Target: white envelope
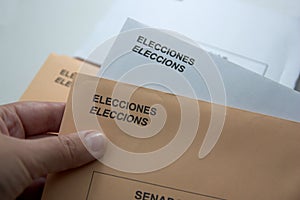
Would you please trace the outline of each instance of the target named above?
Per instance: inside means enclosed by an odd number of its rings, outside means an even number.
[[[228,0],[224,1],[214,0],[146,0],[142,3],[138,0],[116,0],[110,2],[106,12],[102,13],[98,23],[95,28],[82,47],[76,52],[76,56],[85,58],[93,48],[119,32],[120,28],[129,16],[152,27],[166,29],[176,31],[185,35],[194,40],[206,50],[222,57],[226,57],[229,61],[291,88],[294,88],[295,84],[300,72],[300,58],[297,53],[300,52],[300,25],[299,12],[296,4],[293,6],[287,2],[268,2],[233,0]],[[284,10],[288,7],[296,9]],[[292,10],[299,14],[293,15]],[[263,6],[264,2],[269,6]],[[277,5],[279,9],[274,9]]]
[[[211,57],[217,66],[224,83],[226,94],[226,105],[232,107],[268,115],[294,121],[300,122],[300,108],[299,104],[300,100],[300,93],[261,76],[232,63],[218,56],[210,54]],[[105,73],[104,77],[109,79],[116,80],[123,74],[135,66],[137,61],[131,59],[127,60],[121,60],[121,63],[113,63],[118,65],[122,65],[121,69],[117,67],[110,71]],[[188,77],[189,81],[196,83],[194,86],[197,98],[202,100],[211,101],[211,98],[206,86],[205,82],[197,77],[193,77],[191,73]],[[142,28],[146,26],[132,19],[128,19],[122,29],[122,32],[134,29]],[[128,80],[122,80],[124,81],[133,84],[139,85],[138,80],[132,79]],[[152,85],[147,87],[164,91],[171,92],[163,88]],[[181,91],[177,91],[179,95],[188,96],[183,89]],[[95,62],[97,62],[96,57],[89,57]],[[140,76],[145,76],[146,79],[148,75],[141,73]],[[223,103],[217,101],[214,103]]]

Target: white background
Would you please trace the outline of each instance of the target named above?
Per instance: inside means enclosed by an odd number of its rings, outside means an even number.
[[[0,90],[0,104],[16,101],[24,91],[34,76],[49,54],[53,52],[60,54],[72,55],[87,42],[92,32],[99,27],[99,23],[105,23],[108,27],[100,32],[99,38],[106,39],[111,30],[119,30],[123,21],[119,19],[119,24],[111,23],[118,21],[118,13],[113,20],[106,17],[112,12],[110,11],[118,8],[118,0],[99,0],[82,1],[60,0],[45,1],[33,0],[28,1],[16,0],[0,0],[0,61],[1,65],[0,72],[1,79]],[[273,56],[275,55],[295,58],[299,57],[295,50],[298,50],[297,41],[290,40],[299,36],[300,10],[300,1],[294,0],[263,0],[215,1],[211,0],[209,4],[205,4],[205,0],[199,0],[199,11],[206,11],[206,16],[211,16],[204,25],[210,24],[214,28],[219,29],[222,25],[226,31],[231,30],[233,36],[241,36],[239,29],[243,33],[247,33],[247,28],[252,31],[251,26],[260,26],[260,24],[252,24],[260,21],[267,24],[268,20],[283,25],[283,29],[271,23],[266,27],[264,23],[261,28],[274,28],[274,34],[276,38],[272,38],[272,34],[261,37],[261,30],[259,28],[256,40],[251,43],[259,46],[263,44],[272,43],[281,36],[283,40],[277,40],[276,47],[284,47],[280,51],[276,51],[271,57],[270,62],[274,62]],[[248,51],[243,54],[261,61],[267,62],[254,55],[256,51],[268,50],[262,59],[265,59],[270,51],[270,45],[265,49],[259,49],[255,48],[249,53],[250,45],[240,43],[238,37],[236,43],[226,37],[221,37],[219,32],[213,32],[218,35],[219,41],[213,40],[208,37],[202,37],[205,42],[215,46],[224,48],[229,43],[227,50],[234,53],[237,49],[239,52]],[[233,10],[228,15],[224,16],[225,21],[229,22],[233,19],[244,19],[239,17],[245,12],[238,9],[244,9],[249,7],[249,12],[246,16],[251,23],[249,27],[243,21],[233,21],[235,22],[225,26],[221,18],[215,18],[214,13],[222,12],[222,9]],[[277,70],[268,72],[267,76],[272,76],[273,79],[284,83],[282,76],[288,77],[295,75],[295,71],[288,69],[284,76],[281,74],[287,63],[280,63],[276,62],[278,65]],[[181,8],[190,9],[188,5],[196,0],[185,0],[181,1],[171,0],[159,0],[164,4],[175,6],[179,3],[184,3]],[[145,2],[156,2],[148,0],[139,5],[131,5],[129,2],[126,7],[121,8],[125,11],[131,10],[133,6],[136,11]],[[194,39],[199,27],[204,27],[195,25],[193,30],[187,31],[187,35]],[[190,12],[189,19],[198,14]],[[234,23],[240,25],[245,24],[237,29]],[[290,62],[294,62],[296,59],[286,59]],[[242,45],[247,48],[241,49]],[[156,25],[148,22],[149,25]],[[266,11],[270,14],[265,15]]]

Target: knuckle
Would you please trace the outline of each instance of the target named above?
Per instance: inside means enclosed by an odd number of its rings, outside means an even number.
[[[73,163],[77,162],[76,161],[76,143],[75,139],[72,138],[68,136],[67,136],[62,135],[58,137],[62,148],[62,153],[63,159],[67,160]]]

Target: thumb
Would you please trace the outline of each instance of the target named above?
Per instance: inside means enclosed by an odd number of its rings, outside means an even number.
[[[30,150],[30,158],[23,161],[28,171],[32,178],[36,178],[46,174],[51,173],[57,172],[72,168],[78,167],[92,161],[96,158],[101,158],[105,152],[106,140],[105,136],[101,133],[94,131],[82,131],[78,133],[60,135],[56,137],[52,137],[28,141],[27,145]]]

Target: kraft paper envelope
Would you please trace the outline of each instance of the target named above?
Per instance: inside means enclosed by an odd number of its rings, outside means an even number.
[[[159,91],[99,78],[79,74],[69,96],[61,128],[61,133],[69,133],[85,129],[98,129],[104,132],[110,142],[101,163],[97,161],[77,169],[48,176],[43,196],[44,200],[58,199],[151,200],[211,200],[215,199],[254,200],[300,200],[300,124],[295,122],[228,107],[224,124],[221,130],[221,135],[211,152],[203,159],[199,159],[199,149],[212,121],[211,116],[211,103],[166,93]],[[151,135],[152,124],[162,125],[158,131]]]
[[[79,72],[91,75],[95,75],[98,71],[99,67],[67,56],[63,56],[54,54],[50,54],[46,61],[41,68],[19,100],[24,101],[43,101],[66,102],[67,100],[68,94],[76,72]]]

